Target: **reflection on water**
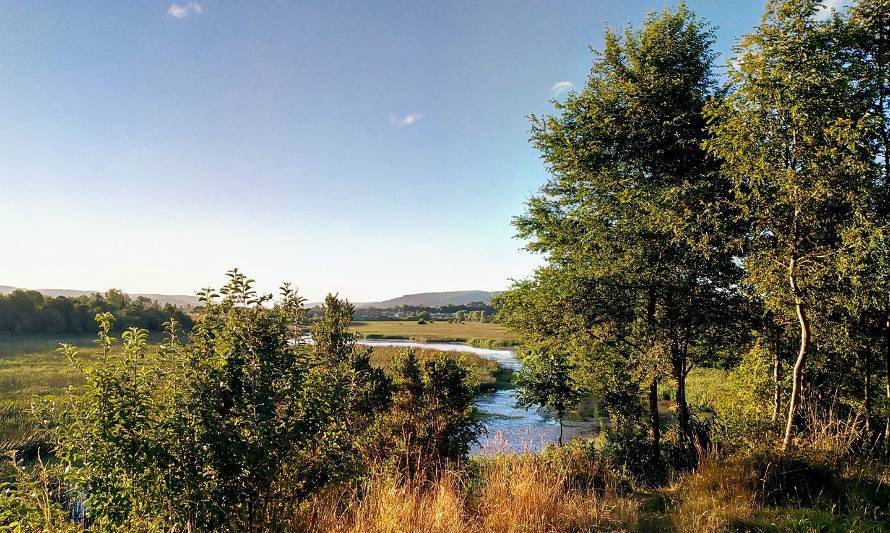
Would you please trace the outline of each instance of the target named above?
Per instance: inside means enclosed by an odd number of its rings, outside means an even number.
[[[477,398],[476,405],[485,418],[485,432],[481,437],[479,443],[473,448],[473,453],[491,453],[499,451],[536,451],[542,449],[548,443],[557,442],[559,435],[559,425],[556,419],[535,409],[523,409],[515,406],[516,400],[515,390],[506,389],[480,394]],[[514,351],[509,349],[495,349],[477,348],[463,343],[429,343],[403,340],[360,339],[358,343],[368,346],[385,346],[472,353],[484,358],[496,361],[503,369],[518,370],[522,366],[520,361],[516,359]],[[590,422],[564,422],[564,440],[590,433],[595,425]]]

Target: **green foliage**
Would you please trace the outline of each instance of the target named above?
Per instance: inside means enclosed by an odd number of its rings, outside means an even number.
[[[482,424],[474,406],[475,389],[466,366],[461,362],[443,355],[423,361],[419,360],[414,350],[409,350],[393,362],[392,370],[394,389],[391,408],[379,421],[375,430],[377,435],[371,454],[378,459],[390,462],[409,475],[421,474],[428,475],[441,471],[447,461],[454,461],[466,457],[472,444],[477,440]]]
[[[773,390],[771,359],[772,355],[761,343],[757,342],[745,353],[740,365],[725,375],[725,379],[719,380],[709,392],[713,410],[716,417],[714,439],[723,444],[741,447],[761,446],[772,430],[771,413],[768,407]]]
[[[349,332],[352,306],[329,296],[324,318],[312,326],[313,345],[302,343],[297,326],[304,320],[300,299],[285,286],[281,301],[269,306],[268,297],[255,295],[250,281],[235,269],[220,298],[211,291],[203,291],[204,311],[184,344],[175,323],[169,326],[169,339],[153,357],[146,354],[146,333],[132,328],[123,334],[123,348],[118,356],[112,353],[112,316],[99,314],[101,363],[88,371],[83,392],[55,413],[49,405],[58,456],[70,469],[64,480],[85,495],[88,519],[99,528],[124,527],[136,520],[213,530],[267,527],[293,510],[302,498],[328,483],[355,478],[363,468],[359,446],[376,414],[387,406],[389,381],[382,371],[370,367],[368,351],[357,350]],[[76,349],[63,345],[62,352],[76,360]]]
[[[517,404],[524,407],[537,406],[555,413],[560,423],[559,445],[562,445],[562,423],[566,413],[584,398],[584,391],[576,382],[572,376],[574,368],[568,359],[567,354],[560,352],[531,352],[525,354],[523,358],[523,366],[514,376],[514,380],[518,387],[517,396]]]
[[[821,20],[815,16],[820,3],[815,0],[775,0],[769,3],[763,21],[755,32],[743,38],[737,52],[737,66],[729,72],[731,87],[725,98],[714,100],[708,110],[713,137],[706,142],[710,151],[722,161],[722,171],[733,181],[735,204],[747,229],[744,241],[746,280],[768,310],[782,318],[795,314],[799,323],[800,347],[795,365],[784,447],[791,446],[800,401],[803,375],[814,344],[830,338],[828,323],[844,293],[838,274],[858,256],[859,242],[869,230],[872,167],[876,153],[868,149],[868,105],[850,68],[845,22],[838,17]]]
[[[664,481],[666,472],[664,462],[654,463],[650,460],[651,454],[651,445],[648,435],[648,428],[635,420],[629,423],[616,424],[607,428],[600,436],[597,445],[604,459],[621,470],[628,477],[643,485],[653,485]]]
[[[69,519],[69,515],[58,502],[63,498],[58,484],[39,457],[36,464],[30,468],[16,459],[14,453],[0,459],[0,531],[7,531],[16,533],[49,531],[58,532],[72,532],[81,529]]]
[[[62,297],[46,297],[39,292],[17,290],[7,295],[0,294],[0,333],[27,334],[79,334],[91,332],[94,326],[93,318],[96,314],[108,312],[114,315],[116,325],[122,330],[133,327],[154,331],[162,331],[164,322],[175,319],[187,329],[191,327],[191,318],[184,312],[169,304],[163,306],[145,297],[132,298],[119,290],[112,289],[103,294],[74,298]]]
[[[684,6],[647,16],[641,28],[606,32],[603,50],[598,53],[585,88],[556,103],[556,116],[532,117],[532,141],[552,175],[515,222],[520,237],[528,239],[528,250],[546,254],[548,264],[495,300],[501,322],[518,332],[528,347],[569,352],[581,383],[610,400],[606,406],[633,416],[639,412],[624,401],[638,403],[642,389],[657,389],[659,381],[669,377],[677,381],[678,420],[684,436],[690,432],[688,413],[682,392],[690,362],[711,360],[738,336],[736,305],[739,269],[725,243],[734,239],[737,228],[728,216],[730,186],[700,145],[706,137],[703,109],[714,91],[712,30]],[[649,402],[653,445],[658,443],[657,404]]]
[[[436,466],[465,457],[481,427],[473,405],[477,378],[459,360],[442,356],[419,362],[412,353],[394,366],[395,386],[384,370],[371,364],[372,351],[357,345],[350,331],[353,306],[330,295],[325,302],[324,315],[310,325],[311,343],[301,337],[306,317],[301,298],[286,284],[277,302],[252,290],[253,281],[234,269],[219,294],[208,288],[201,292],[202,313],[186,338],[175,321],[168,323],[165,342],[154,352],[149,351],[146,330],[127,328],[118,351],[111,313],[98,313],[97,361],[87,366],[74,346],[64,344],[58,350],[85,374],[85,383],[62,402],[42,401],[36,409],[50,436],[60,471],[56,486],[84,501],[84,521],[94,530],[137,530],[182,529],[242,531],[276,529],[297,511],[302,501],[330,484],[355,482],[363,477],[372,459],[388,459],[407,472],[435,472]],[[39,524],[44,511],[58,514],[67,499],[54,495],[44,507],[33,507],[32,475],[19,468],[19,477],[10,483],[2,503],[11,509],[8,522],[19,517],[30,525]]]

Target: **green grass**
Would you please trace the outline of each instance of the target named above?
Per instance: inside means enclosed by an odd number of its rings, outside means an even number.
[[[21,448],[35,438],[35,421],[30,412],[32,402],[40,398],[52,399],[61,397],[70,386],[77,387],[84,383],[84,375],[63,356],[55,352],[60,342],[79,346],[79,356],[88,364],[96,358],[97,352],[93,342],[95,336],[34,336],[0,335],[0,450],[12,447]],[[450,358],[462,360],[469,366],[473,383],[482,390],[506,387],[510,382],[510,372],[499,368],[496,363],[471,353],[445,352],[424,349],[418,351],[419,358],[426,359],[444,353]],[[371,364],[386,369],[395,356],[404,350],[396,347],[374,347]],[[161,342],[161,334],[154,334],[150,338],[154,344]]]
[[[392,339],[408,339],[423,342],[467,342],[479,347],[509,346],[517,342],[517,337],[498,324],[491,323],[469,322],[461,324],[454,324],[442,321],[419,324],[415,321],[362,321],[352,323],[352,329],[357,335],[367,338]]]
[[[501,369],[495,361],[483,358],[473,353],[449,352],[425,349],[414,350],[421,362],[441,355],[462,362],[470,369],[470,378],[473,384],[481,390],[489,390],[497,388],[508,388],[511,384],[511,372],[505,369]],[[379,368],[389,369],[393,361],[405,351],[402,347],[375,346],[372,351],[371,364]]]
[[[0,335],[0,451],[9,447],[21,448],[35,437],[35,421],[30,412],[32,402],[43,398],[51,400],[63,396],[69,387],[76,387],[84,383],[83,373],[56,351],[61,342],[78,346],[79,356],[87,365],[96,358],[97,350],[94,344],[95,335]],[[161,334],[155,333],[150,336],[150,340],[156,343],[161,341]]]
[[[59,397],[70,386],[80,385],[84,382],[83,374],[64,357],[55,351],[61,341],[79,346],[85,358],[93,357],[96,350],[91,345],[93,337],[81,336],[0,336],[0,450],[11,446],[21,447],[33,438],[35,433],[35,421],[30,413],[31,404],[35,399]]]

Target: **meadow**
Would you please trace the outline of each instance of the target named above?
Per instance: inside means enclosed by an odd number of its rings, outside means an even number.
[[[12,447],[22,447],[29,442],[34,432],[34,421],[28,412],[32,401],[39,397],[52,398],[63,393],[67,387],[81,385],[84,381],[82,373],[67,361],[65,357],[55,351],[60,342],[67,342],[81,347],[85,358],[91,358],[95,351],[91,346],[94,336],[34,336],[0,335],[0,450]]]
[[[371,339],[407,339],[423,342],[465,342],[474,346],[488,348],[502,346],[510,346],[516,344],[518,337],[499,324],[478,322],[451,323],[443,321],[434,321],[421,324],[416,321],[357,321],[352,323],[352,331],[358,336]]]
[[[53,400],[64,394],[69,387],[76,388],[84,383],[84,375],[65,356],[57,352],[60,342],[78,346],[79,358],[89,367],[96,359],[95,336],[73,335],[0,335],[0,449],[27,449],[38,442],[34,420],[30,412],[32,402],[39,399]],[[480,390],[487,390],[497,387],[510,386],[510,372],[502,369],[494,362],[471,353],[453,352],[439,352],[432,350],[416,350],[418,357],[422,362],[442,353],[448,358],[461,361],[469,367],[471,384]],[[392,363],[405,350],[393,347],[374,347],[371,360],[373,366],[388,370]],[[162,340],[160,334],[151,334],[149,350],[153,351]],[[116,346],[114,354],[120,350]]]

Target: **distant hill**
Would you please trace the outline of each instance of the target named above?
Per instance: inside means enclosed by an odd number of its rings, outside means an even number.
[[[168,303],[181,308],[188,309],[194,307],[198,304],[198,299],[196,296],[182,295],[170,295],[143,293],[129,294],[133,298],[142,296],[158,302],[161,306]],[[87,290],[49,289],[34,289],[45,296],[52,297],[62,296],[70,298],[76,298],[82,296],[87,296],[105,291]],[[16,287],[6,286],[0,286],[0,294],[8,294],[15,290],[30,290]]]
[[[469,290],[467,291],[431,292],[405,295],[379,302],[354,303],[356,308],[390,308],[404,305],[424,307],[437,307],[449,305],[464,305],[473,302],[481,302],[485,304],[490,304],[491,298],[500,293],[491,291]]]

